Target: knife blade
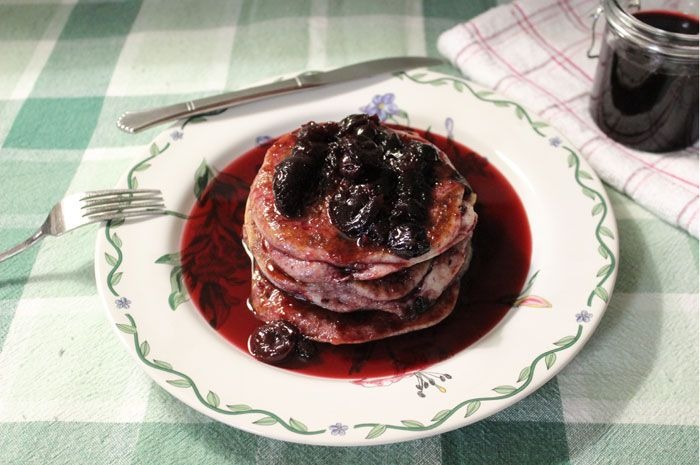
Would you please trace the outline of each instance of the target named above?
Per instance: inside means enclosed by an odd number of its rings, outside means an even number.
[[[174,120],[219,110],[305,89],[346,82],[362,78],[409,69],[443,64],[443,60],[427,57],[392,57],[373,60],[354,64],[323,72],[306,72],[292,78],[258,86],[158,108],[141,111],[124,113],[117,121],[117,127],[128,133],[136,133],[148,128]]]

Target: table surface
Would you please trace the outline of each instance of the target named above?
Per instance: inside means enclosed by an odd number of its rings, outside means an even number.
[[[698,241],[661,221],[612,189],[608,189],[619,225],[620,265],[616,289],[600,328],[577,358],[559,375],[526,400],[479,423],[440,436],[394,445],[357,448],[336,448],[303,446],[266,439],[213,422],[170,397],[147,377],[115,339],[96,292],[92,267],[96,226],[87,227],[60,238],[52,238],[0,266],[0,464],[276,463],[654,463],[698,463]],[[17,0],[15,5],[0,1],[0,165],[4,187],[0,193],[0,250],[21,241],[40,225],[51,206],[68,192],[111,187],[159,130],[129,136],[115,129],[115,120],[123,111],[177,102],[308,69],[322,69],[377,57],[410,54],[438,56],[435,44],[440,32],[493,6],[494,0],[462,1],[353,1],[328,3],[318,0],[254,1],[156,1],[28,3]]]

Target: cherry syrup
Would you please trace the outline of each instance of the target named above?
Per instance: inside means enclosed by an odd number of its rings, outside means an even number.
[[[651,152],[663,152],[681,149],[689,146],[698,140],[698,65],[662,58],[659,54],[619,40],[613,45],[605,41],[600,53],[598,67],[591,98],[591,115],[601,129],[612,139],[630,147]],[[646,24],[665,31],[683,34],[698,34],[698,18],[669,11],[651,10],[635,13],[635,17]]]
[[[410,128],[401,128],[415,131],[447,153],[457,169],[468,180],[478,197],[476,208],[479,218],[473,239],[473,257],[468,271],[462,278],[459,299],[453,313],[438,325],[418,331],[378,341],[354,345],[335,346],[319,343],[317,355],[310,362],[290,361],[279,366],[299,373],[332,378],[361,379],[394,376],[412,372],[446,359],[468,347],[495,327],[507,313],[523,287],[530,267],[531,237],[527,216],[519,197],[503,175],[483,157],[451,139]],[[248,354],[247,339],[255,328],[263,324],[255,318],[246,305],[250,290],[251,264],[241,242],[242,223],[249,187],[261,164],[271,142],[255,148],[236,158],[212,180],[201,199],[195,205],[185,226],[181,249],[181,256],[186,286],[192,301],[212,328],[238,348]]]

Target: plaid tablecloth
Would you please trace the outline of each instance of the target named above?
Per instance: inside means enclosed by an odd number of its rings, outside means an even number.
[[[456,463],[651,463],[696,464],[698,460],[698,241],[661,221],[616,192],[609,190],[619,225],[621,249],[618,283],[608,311],[596,334],[572,364],[530,398],[482,422],[441,436],[396,445],[361,448],[329,448],[295,445],[259,437],[213,422],[171,398],[148,378],[122,348],[109,327],[96,293],[93,272],[93,251],[96,227],[88,227],[61,238],[54,238],[0,266],[0,464],[78,464],[361,463],[451,464]],[[53,204],[68,192],[111,187],[159,129],[130,136],[116,130],[114,122],[122,111],[165,104],[235,88],[276,75],[329,67],[382,56],[409,54],[438,56],[435,44],[438,33],[493,6],[493,1],[354,1],[326,3],[320,0],[250,1],[208,0],[38,3],[0,1],[0,250],[33,233]]]

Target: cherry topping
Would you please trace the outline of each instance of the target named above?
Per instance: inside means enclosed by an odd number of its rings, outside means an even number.
[[[403,258],[411,258],[422,255],[428,251],[430,246],[425,229],[414,223],[406,223],[394,227],[389,231],[388,240],[388,244],[394,253]]]
[[[256,358],[267,363],[278,363],[284,360],[294,351],[298,337],[298,331],[295,327],[288,323],[282,320],[266,324],[256,329],[250,336],[248,342],[248,348],[250,353]]]
[[[354,237],[362,235],[381,212],[384,202],[384,198],[377,184],[359,184],[340,189],[331,200],[329,206],[329,212],[331,220],[338,229],[349,236]]]
[[[338,123],[307,123],[296,132],[297,139],[291,155],[275,167],[273,187],[276,208],[284,216],[294,218],[302,215],[305,207],[322,195],[330,195],[328,212],[332,222],[343,234],[356,239],[361,246],[370,244],[385,245],[395,254],[409,259],[427,252],[430,246],[425,229],[433,180],[433,167],[439,160],[437,149],[430,144],[400,137],[397,133],[381,125],[377,117],[360,114],[347,116]]]
[[[291,218],[300,216],[305,205],[311,198],[311,189],[315,184],[317,162],[310,155],[296,155],[287,158],[277,165],[275,169],[273,183],[273,191],[275,195],[275,204],[279,212],[283,215]]]

